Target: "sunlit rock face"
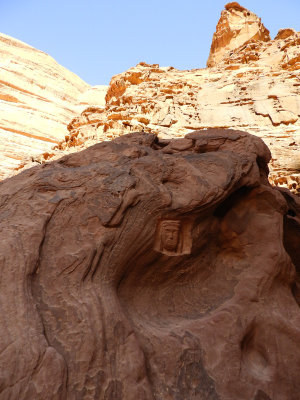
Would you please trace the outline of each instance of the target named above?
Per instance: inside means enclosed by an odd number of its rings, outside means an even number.
[[[132,131],[140,130],[146,132],[152,132],[166,138],[183,136],[194,129],[219,128],[245,129],[263,139],[273,153],[270,165],[271,173],[270,178],[273,184],[284,186],[295,192],[300,192],[300,81],[298,72],[300,68],[300,33],[290,29],[280,30],[275,39],[267,42],[259,40],[251,40],[234,50],[213,68],[185,71],[177,70],[171,67],[161,67],[142,63],[112,78],[107,92],[105,108],[88,108],[68,125],[70,134],[68,138],[84,139],[83,147],[92,144],[96,141],[110,139]],[[68,152],[68,147],[73,145],[73,140],[61,143],[60,148]]]
[[[0,184],[1,311],[0,340],[1,399],[48,400],[84,399],[123,400],[176,400],[246,400],[261,399],[284,400],[297,399],[300,389],[299,373],[300,365],[300,203],[298,197],[270,186],[267,177],[270,152],[261,139],[241,131],[213,130],[193,132],[181,139],[159,140],[156,135],[142,132],[124,136],[113,141],[101,143],[53,162],[29,169]]]
[[[42,153],[51,153],[52,147],[63,139],[68,132],[66,126],[72,118],[89,105],[102,105],[105,94],[99,95],[100,99],[96,99],[95,93],[91,96],[91,87],[78,77],[60,65],[50,56],[20,41],[0,33],[0,179],[12,174],[14,169],[19,167],[26,160]],[[99,90],[92,88],[94,92]]]
[[[252,12],[243,7],[236,2],[232,2],[227,4],[221,14],[221,16],[216,28],[216,32],[214,33],[209,57],[207,63],[208,68],[217,65],[230,50],[233,50],[244,44],[250,40],[267,41],[271,40],[269,32],[262,23],[260,18]]]

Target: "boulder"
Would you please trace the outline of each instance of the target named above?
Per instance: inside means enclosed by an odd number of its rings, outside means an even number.
[[[190,399],[209,400],[296,399],[300,390],[299,372],[300,366],[300,201],[287,190],[272,188],[267,179],[270,152],[261,139],[241,131],[210,129],[188,133],[185,138],[160,140],[153,133],[133,133],[27,170],[0,183],[1,310],[0,341],[1,400],[63,400],[67,399],[140,400]]]

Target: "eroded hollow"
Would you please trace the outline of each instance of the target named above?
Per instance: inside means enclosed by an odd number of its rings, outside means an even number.
[[[217,255],[221,252],[219,238],[220,234],[219,225],[219,219],[210,214],[195,216],[192,231],[192,245],[191,254],[184,254],[173,257],[150,249],[147,255],[144,251],[137,259],[131,261],[131,264],[118,287],[118,294],[124,305],[124,309],[128,310],[133,319],[148,321],[159,325],[174,321],[196,319],[204,316],[228,299],[232,297],[237,275],[240,271],[239,267],[233,265],[230,272],[224,267],[224,260]]]
[[[237,281],[236,277],[240,271],[238,266],[232,267],[230,271],[218,256],[219,248],[219,243],[217,239],[219,234],[218,219],[212,215],[212,210],[210,214],[195,217],[192,233],[192,247],[191,254],[171,256],[151,250],[132,261],[130,267],[120,283],[118,289],[118,297],[123,308],[131,322],[145,355],[150,381],[157,382],[154,386],[155,399],[161,400],[170,395],[172,399],[191,398],[214,400],[219,400],[215,387],[214,381],[207,370],[203,358],[204,354],[201,341],[197,332],[197,328],[191,326],[209,315],[222,304],[232,298]]]
[[[297,213],[293,212],[293,215],[290,213],[284,217],[284,244],[285,248],[289,255],[296,269],[297,274],[300,280],[300,225],[298,221],[295,217]]]
[[[284,246],[292,261],[295,267],[296,271],[296,278],[292,286],[292,292],[300,308],[300,225],[296,218],[296,214],[293,210],[293,217],[290,213],[284,217]]]

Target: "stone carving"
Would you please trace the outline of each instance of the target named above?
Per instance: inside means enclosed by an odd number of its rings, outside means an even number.
[[[179,242],[180,232],[180,221],[178,221],[166,220],[161,223],[161,251],[164,252],[164,251],[174,253],[178,252],[177,250]]]
[[[156,239],[154,249],[159,252],[171,256],[177,256],[185,254],[190,254],[192,241],[191,239],[190,226],[191,225],[189,222],[185,222],[178,220],[167,219],[159,221],[156,231]]]

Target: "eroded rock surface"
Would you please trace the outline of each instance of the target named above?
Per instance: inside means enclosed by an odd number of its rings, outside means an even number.
[[[240,131],[213,130],[189,133],[182,139],[159,140],[153,133],[133,133],[110,142],[104,142],[56,161],[32,168],[0,183],[1,263],[1,328],[0,342],[1,400],[64,399],[143,400],[251,400],[256,399],[297,400],[300,389],[299,373],[300,367],[300,201],[288,191],[271,188],[267,178],[270,151],[259,138]]]

